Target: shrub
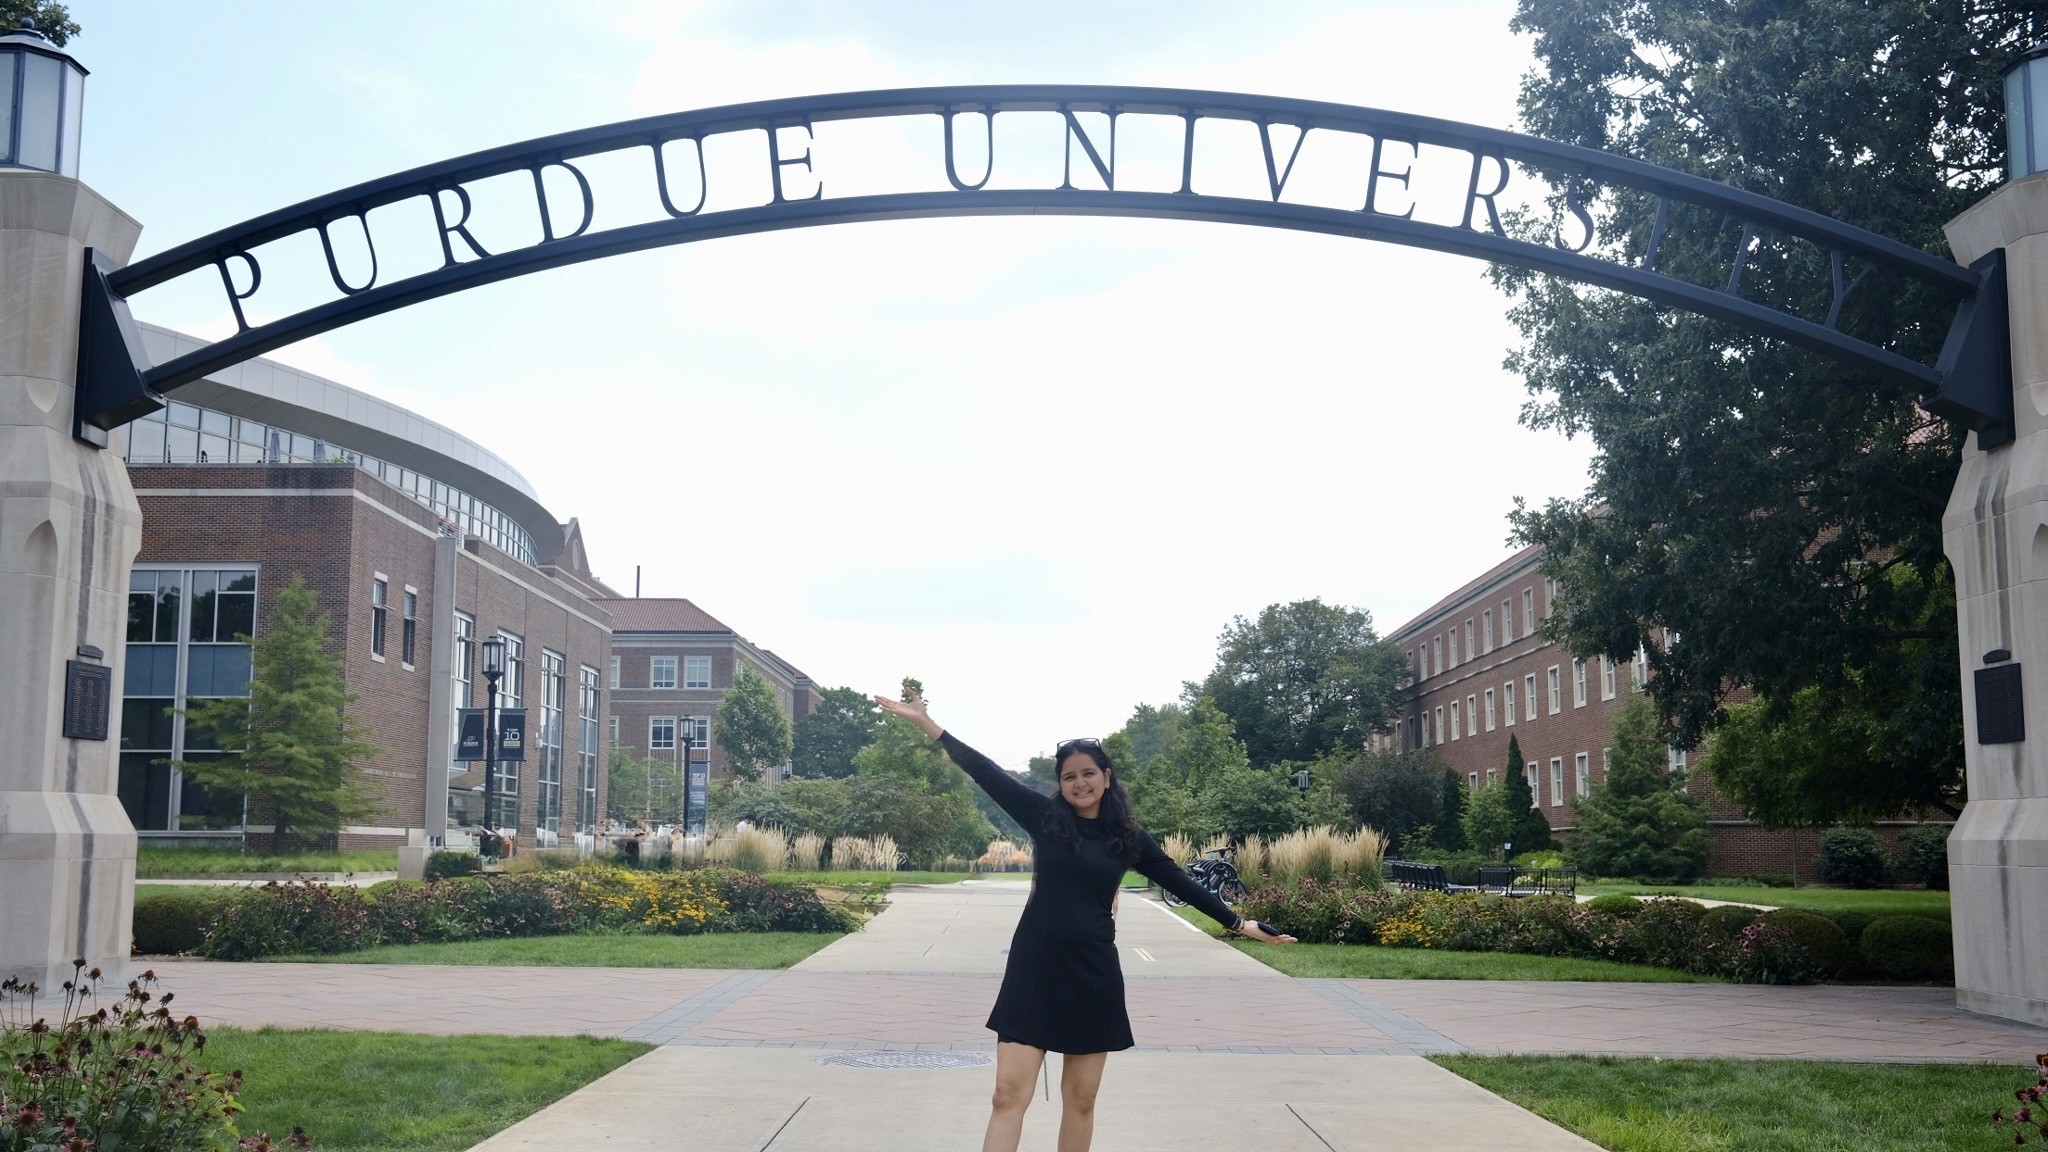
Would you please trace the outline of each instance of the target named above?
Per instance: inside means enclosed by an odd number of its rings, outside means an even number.
[[[1239,860],[1244,861],[1247,848],[1260,865],[1260,872],[1275,882],[1306,878],[1322,881],[1341,880],[1355,884],[1377,884],[1385,843],[1377,832],[1364,828],[1345,834],[1325,825],[1297,830],[1269,840],[1251,836],[1239,850]]]
[[[1878,917],[1873,913],[1851,910],[1832,910],[1823,914],[1843,932],[1845,939],[1845,961],[1841,974],[1846,977],[1859,977],[1868,975],[1873,971],[1863,956],[1860,943],[1864,932]]]
[[[357,949],[376,942],[364,933],[368,923],[368,900],[355,888],[325,886],[296,880],[289,884],[272,883],[250,890],[224,908],[199,951],[210,958],[245,961],[264,956],[300,954],[330,954]]]
[[[1947,841],[1952,828],[1945,825],[1921,825],[1905,830],[1900,836],[1906,852],[1903,871],[1909,880],[1931,889],[1946,890],[1949,885]]]
[[[1865,929],[1861,939],[1861,951],[1865,960],[1880,974],[1894,979],[1912,981],[1937,981],[1953,979],[1953,951],[1951,931],[1949,924],[1918,916],[1880,916]]]
[[[1310,880],[1287,886],[1272,885],[1253,889],[1240,904],[1241,914],[1275,924],[1304,942],[1368,944],[1378,943],[1377,928],[1383,913],[1402,897]]]
[[[1868,828],[1836,827],[1828,830],[1822,841],[1819,868],[1820,875],[1827,882],[1853,888],[1871,888],[1883,883],[1891,869],[1891,859],[1874,831]]]
[[[216,893],[169,893],[137,899],[134,906],[133,923],[133,951],[140,954],[179,955],[197,951],[204,942],[207,934],[227,903],[233,899],[233,890],[225,889]]]
[[[1855,967],[1856,948],[1840,926],[1830,919],[1815,912],[1799,909],[1780,909],[1764,914],[1760,921],[1785,930],[1792,944],[1806,953],[1816,976],[1831,977]]]
[[[443,879],[478,874],[482,868],[482,859],[477,853],[449,851],[435,851],[427,857],[424,867],[424,878],[428,880]]]
[[[1708,939],[1723,943],[1735,940],[1741,932],[1757,920],[1761,914],[1757,909],[1731,904],[1706,909],[1701,916],[1701,929]]]
[[[102,1149],[199,1149],[270,1148],[270,1140],[260,1133],[242,1141],[232,1119],[239,1109],[240,1071],[223,1076],[199,1067],[192,1059],[205,1042],[196,1017],[174,1018],[167,1006],[172,994],[155,995],[153,972],[144,972],[116,1002],[103,1003],[99,994],[100,970],[76,960],[73,979],[65,983],[61,1013],[54,1025],[36,1010],[37,988],[10,978],[0,984],[0,1148],[13,1152]],[[296,1128],[288,1142],[294,1149],[311,1146]]]
[[[1820,971],[1813,958],[1799,943],[1792,930],[1782,923],[1759,917],[1740,931],[1731,946],[1721,951],[1720,972],[1737,981],[1747,983],[1791,984],[1812,982]]]
[[[857,920],[849,922],[849,913],[826,906],[812,887],[785,881],[771,881],[755,873],[725,869],[706,869],[694,874],[715,891],[715,895],[728,909],[723,928],[745,932],[756,931],[832,932],[849,930],[858,926]]]
[[[728,922],[731,909],[718,892],[718,868],[679,872],[651,872],[615,867],[585,869],[576,875],[577,895],[592,926],[685,935],[706,931]]]
[[[825,839],[817,832],[808,830],[795,837],[790,846],[790,868],[799,871],[815,871],[819,869],[825,850]]]
[[[1590,910],[1620,917],[1625,919],[1632,918],[1644,907],[1644,903],[1630,896],[1614,893],[1596,897],[1586,903],[1586,907]]]
[[[1635,914],[1625,922],[1624,930],[1611,939],[1605,951],[1606,958],[1692,971],[1704,971],[1710,952],[1704,945],[1706,910],[1699,904],[1684,899],[1655,899],[1640,902]]]

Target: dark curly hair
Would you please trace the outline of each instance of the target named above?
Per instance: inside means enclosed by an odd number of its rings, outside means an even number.
[[[1098,811],[1097,821],[1109,834],[1108,840],[1111,851],[1131,862],[1137,861],[1146,834],[1134,819],[1130,799],[1113,764],[1105,751],[1097,743],[1075,744],[1055,766],[1055,790],[1040,830],[1044,836],[1079,851],[1080,839],[1076,812],[1058,787],[1060,768],[1066,758],[1084,756],[1094,761],[1109,780]]]

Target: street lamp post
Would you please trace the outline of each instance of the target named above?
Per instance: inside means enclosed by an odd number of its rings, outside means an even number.
[[[2024,50],[2017,61],[2009,67],[2004,76],[2004,95],[2006,111],[2008,161],[2008,178],[2014,180],[2048,170],[2048,41],[2041,41]]]
[[[77,178],[82,118],[82,100],[86,70],[62,49],[55,46],[24,18],[22,26],[0,37],[0,105],[6,106],[6,119],[0,119],[0,167],[30,168]]]
[[[1293,781],[1298,791],[1305,793],[1310,789],[1312,781],[1311,772],[1307,767],[1302,767],[1293,774]]]
[[[497,747],[497,702],[499,682],[504,672],[505,643],[501,637],[492,636],[482,642],[483,662],[487,688],[486,725],[484,736],[484,761],[485,765],[483,831],[487,840],[480,848],[487,846],[496,854],[498,836],[494,830],[495,786],[495,762]]]
[[[679,734],[677,744],[680,762],[679,778],[683,793],[682,800],[682,829],[686,836],[690,830],[691,794],[689,774],[692,766],[694,746],[694,731]]]

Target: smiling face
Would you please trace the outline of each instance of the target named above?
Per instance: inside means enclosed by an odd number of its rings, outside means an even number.
[[[1094,818],[1113,778],[1088,754],[1077,751],[1068,755],[1059,766],[1059,784],[1062,795],[1077,814],[1085,818]]]

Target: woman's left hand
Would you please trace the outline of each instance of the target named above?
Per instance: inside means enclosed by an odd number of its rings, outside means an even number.
[[[1284,934],[1276,935],[1265,931],[1256,920],[1245,919],[1238,928],[1239,933],[1251,939],[1278,945],[1291,944],[1297,942],[1295,937]]]

